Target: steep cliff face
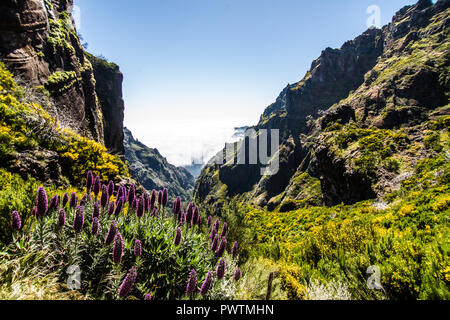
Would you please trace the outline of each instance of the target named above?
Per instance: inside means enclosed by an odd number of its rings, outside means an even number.
[[[172,199],[177,196],[181,196],[183,200],[190,200],[194,185],[194,177],[184,167],[176,167],[168,162],[159,152],[157,149],[153,149],[146,146],[139,141],[135,140],[131,132],[125,127],[124,132],[125,155],[126,159],[130,164],[130,175],[147,190],[167,188]]]
[[[380,30],[370,29],[355,39],[346,43],[339,49],[327,49],[313,62],[310,70],[300,82],[289,85],[282,91],[276,102],[266,109],[255,129],[280,129],[281,146],[278,153],[280,161],[278,174],[270,176],[260,176],[259,171],[262,165],[238,165],[231,163],[206,166],[196,184],[195,197],[219,210],[224,199],[235,197],[269,209],[294,209],[299,206],[322,203],[330,205],[341,203],[353,203],[379,196],[397,186],[388,181],[399,181],[412,167],[405,162],[416,163],[421,156],[420,151],[411,157],[409,147],[415,142],[422,142],[425,138],[423,128],[429,120],[448,113],[449,79],[449,34],[449,0],[442,0],[433,5],[430,0],[421,0],[416,5],[405,7],[396,14],[391,23]],[[401,162],[400,170],[393,170],[392,166],[385,164]]]
[[[97,84],[91,62],[87,58],[76,32],[71,14],[72,0],[55,0],[51,1],[31,0],[4,0],[0,5],[0,58],[14,74],[30,87],[44,92],[49,96],[48,111],[52,116],[58,119],[62,126],[72,128],[75,132],[104,144],[113,152],[123,152],[121,137],[111,133],[122,132],[123,126],[117,119],[123,114],[123,104],[119,87],[121,79],[117,69],[111,74],[102,70],[96,70],[96,75],[100,80]],[[106,90],[111,88],[112,92],[106,95]],[[97,97],[97,91],[101,93]]]

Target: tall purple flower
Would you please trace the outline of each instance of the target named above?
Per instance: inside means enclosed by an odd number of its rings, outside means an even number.
[[[136,257],[140,257],[142,254],[142,244],[140,240],[136,239],[134,245],[134,254]]]
[[[221,257],[224,253],[226,249],[227,241],[225,237],[222,237],[219,245],[216,251],[215,250],[215,254],[217,257]]]
[[[67,192],[66,192],[63,197],[62,202],[62,207],[65,207],[69,201],[69,196]]]
[[[73,224],[73,227],[76,233],[80,233],[82,231],[84,224],[84,212],[82,207],[77,207]]]
[[[60,228],[64,227],[66,220],[66,214],[64,209],[62,208],[61,208],[58,213],[57,227],[58,226]]]
[[[124,203],[125,202],[124,199],[124,188],[121,186],[119,186],[116,199],[116,206],[121,199]]]
[[[221,233],[221,237],[225,237],[228,229],[228,226],[226,222],[224,222],[223,227]]]
[[[97,197],[100,192],[101,185],[100,178],[99,176],[96,176],[94,182],[93,187],[93,191],[96,197]]]
[[[58,209],[59,203],[59,199],[57,195],[54,196],[50,199],[49,210],[52,210],[57,211]]]
[[[119,291],[118,293],[120,297],[126,297],[130,292],[134,284],[137,277],[137,272],[135,267],[133,266],[129,271],[122,283],[119,289]]]
[[[91,230],[91,234],[93,235],[97,235],[99,232],[99,221],[97,217],[94,217],[92,220]]]
[[[212,222],[212,217],[210,216],[208,216],[207,221],[207,226],[210,227]]]
[[[158,202],[159,206],[161,206],[163,202],[163,192],[164,191],[160,190],[158,192]]]
[[[158,207],[155,206],[153,209],[152,215],[155,217],[159,216],[158,215]]]
[[[145,208],[145,200],[143,196],[141,196],[138,201],[136,214],[139,218],[143,217]]]
[[[144,208],[145,212],[148,212],[150,209],[150,197],[147,191],[144,191],[143,198],[144,196]]]
[[[108,206],[108,214],[109,216],[113,214],[114,214],[115,208],[114,202],[110,202]]]
[[[155,206],[157,194],[156,196],[156,190],[153,189],[151,193],[150,200],[150,204],[152,209]]]
[[[241,270],[238,266],[234,273],[234,279],[235,281],[239,281],[240,277],[241,279],[241,274],[242,274]]]
[[[80,204],[79,205],[83,207],[86,205],[88,197],[89,196],[85,193],[82,197],[80,201]]]
[[[36,205],[37,209],[36,216],[38,217],[42,217],[47,213],[48,205],[48,201],[46,192],[44,188],[45,187],[39,187],[37,192]]]
[[[199,213],[197,221],[197,225],[201,225],[202,219],[201,215]]]
[[[100,214],[100,204],[97,200],[94,204],[93,209],[93,217],[98,218],[99,218]]]
[[[219,241],[219,236],[218,234],[214,234],[216,235],[214,236],[213,241],[211,245],[211,249],[212,251],[216,251],[218,247]]]
[[[146,295],[145,293],[144,300],[152,300],[152,298],[151,294],[147,293]]]
[[[13,231],[17,231],[21,229],[22,225],[21,219],[18,211],[13,211],[11,215],[11,227]]]
[[[106,237],[105,240],[105,244],[109,245],[110,244],[113,242],[118,230],[117,229],[117,222],[115,221],[111,221],[111,224]]]
[[[219,219],[216,219],[215,223],[213,224],[213,228],[214,228],[217,233],[218,231],[220,226],[220,222]]]
[[[194,293],[196,291],[197,287],[197,274],[195,270],[196,269],[192,269],[188,280],[186,291],[186,295],[190,295]]]
[[[93,185],[94,180],[92,171],[89,170],[87,173],[86,184],[86,192],[89,193],[90,193]]]
[[[103,209],[104,208],[108,205],[109,198],[108,187],[105,185],[103,185],[102,188],[102,193],[100,202]]]
[[[162,204],[165,208],[168,202],[168,189],[166,188],[163,189],[162,202]]]
[[[135,197],[131,204],[131,208],[135,210],[136,211],[138,206],[138,202],[139,202],[138,198]]]
[[[238,251],[238,245],[236,240],[233,244],[232,250],[231,254],[232,252],[232,257],[235,258],[236,258]]]
[[[212,226],[211,231],[209,237],[212,241],[215,237],[217,233],[217,230],[213,227]]]
[[[185,216],[185,212],[184,214],[183,210],[181,210],[179,216],[179,224],[180,226],[184,224],[186,218]]]
[[[135,186],[134,184],[130,186],[128,194],[128,201],[130,205],[132,205],[135,198],[135,194],[136,190],[135,191]]]
[[[34,207],[32,210],[31,215],[37,217],[37,207]]]
[[[78,203],[78,198],[76,194],[74,193],[76,192],[72,192],[71,194],[70,201],[69,205],[72,209],[76,207]]]
[[[114,191],[114,183],[111,179],[108,184],[108,196],[111,197],[113,195]],[[109,197],[108,200],[109,202]]]
[[[117,203],[114,213],[117,217],[121,212],[123,207],[123,201],[121,198]]]
[[[117,233],[114,240],[113,250],[112,254],[112,258],[113,262],[117,264],[121,262],[122,260],[123,250],[124,248],[123,239],[120,233]]]
[[[216,275],[219,280],[223,278],[225,274],[225,270],[226,266],[225,259],[223,258],[221,258],[218,264],[216,271]]]
[[[187,207],[186,212],[186,221],[190,227],[191,223],[192,225],[193,215],[193,204],[194,203],[190,202]]]
[[[213,279],[213,273],[210,271],[209,271],[206,277],[204,282],[201,287],[200,292],[202,296],[205,296],[208,292],[210,289],[212,285]]]
[[[181,197],[179,196],[178,195],[176,199],[175,210],[175,214],[179,215],[181,211]]]
[[[176,236],[175,234],[174,242],[175,246],[176,246],[180,245],[182,238],[182,232],[180,228],[178,227],[176,231]]]
[[[192,221],[193,219],[193,224],[197,224],[199,215],[199,210],[198,206],[194,206],[193,209],[193,216]]]

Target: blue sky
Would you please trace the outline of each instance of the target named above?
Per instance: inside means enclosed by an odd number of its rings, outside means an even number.
[[[381,24],[385,25],[399,9],[417,1],[395,0],[218,0],[74,0],[80,10],[78,30],[89,44],[88,51],[105,57],[119,65],[124,75],[125,124],[141,142],[156,148],[174,164],[181,165],[201,156],[208,157],[220,149],[231,134],[233,127],[256,124],[263,110],[274,101],[286,84],[300,81],[313,62],[326,47],[338,48],[346,41],[354,38],[367,29],[368,7],[376,4],[380,9]]]

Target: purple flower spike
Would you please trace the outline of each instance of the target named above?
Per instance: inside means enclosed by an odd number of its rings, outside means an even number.
[[[216,251],[218,247],[219,243],[219,235],[217,234],[216,233],[213,239],[212,246],[211,244],[211,249],[212,251]]]
[[[114,183],[111,179],[108,184],[108,196],[111,197],[113,195],[114,191]],[[108,200],[109,202],[109,197]]]
[[[134,245],[134,254],[136,257],[140,257],[142,254],[142,244],[140,240],[136,239]]]
[[[36,216],[38,217],[42,217],[47,213],[48,205],[48,201],[46,192],[44,188],[45,187],[39,187],[37,192],[36,205],[37,209]]]
[[[111,224],[106,237],[105,240],[105,244],[109,245],[113,242],[115,237],[117,233],[117,222],[115,221],[111,221]]]
[[[162,204],[165,208],[168,202],[168,189],[166,188],[163,189]]]
[[[178,227],[176,231],[176,236],[175,234],[174,242],[175,246],[176,246],[180,245],[182,238],[182,232],[180,228]]]
[[[77,207],[73,224],[73,227],[76,233],[81,233],[82,230],[84,225],[84,212],[82,207]]]
[[[159,216],[158,215],[158,208],[156,206],[153,208],[153,213],[151,214],[155,217]]]
[[[113,262],[117,264],[121,262],[122,260],[123,250],[124,248],[123,239],[120,233],[117,233],[114,240],[113,250],[112,257]]]
[[[186,218],[185,215],[185,214],[181,209],[180,214],[179,220],[179,224],[181,227],[184,223]]]
[[[108,208],[108,214],[109,216],[113,214],[114,214],[115,208],[114,202],[110,202]]]
[[[94,180],[92,171],[89,170],[87,173],[86,186],[86,192],[89,193],[91,192],[91,188],[92,188]]]
[[[219,280],[223,278],[225,275],[225,270],[226,266],[225,259],[223,258],[221,258],[218,264],[216,271],[216,275]]]
[[[144,300],[152,300],[152,298],[151,294],[146,294],[145,293]]]
[[[212,226],[211,232],[209,237],[211,240],[215,240],[214,239],[217,233],[216,229],[213,227]]]
[[[178,196],[175,201],[174,209],[174,213],[175,215],[179,215],[181,211],[181,198],[182,197]]]
[[[158,204],[161,206],[163,202],[163,192],[164,191],[160,190],[158,192]]]
[[[145,212],[148,212],[150,208],[150,197],[147,191],[145,191],[143,195],[144,199],[144,208]]]
[[[241,273],[242,273],[240,268],[239,267],[235,270],[234,275],[234,279],[235,281],[239,281],[239,280],[241,277]]]
[[[34,207],[32,210],[31,215],[37,217],[37,207]]]
[[[59,203],[59,199],[57,195],[53,196],[50,200],[49,208],[50,210],[54,210],[57,211],[58,209]]]
[[[187,285],[186,291],[186,295],[190,295],[192,294],[196,291],[197,283],[197,274],[195,270],[196,269],[192,269],[190,273],[189,279]]]
[[[100,204],[97,200],[94,204],[93,211],[93,217],[98,218],[99,218],[100,214]]]
[[[223,227],[221,233],[221,237],[225,237],[228,229],[228,226],[226,222],[224,222]]]
[[[21,229],[22,224],[20,216],[18,212],[19,211],[13,211],[11,215],[11,227],[13,231],[17,231]]]
[[[207,226],[210,227],[212,222],[212,217],[210,216],[208,216],[207,221]]]
[[[114,212],[114,213],[117,217],[121,212],[123,207],[123,201],[121,198],[118,202]]]
[[[95,217],[92,219],[91,234],[93,235],[97,235],[99,232],[99,221],[97,217]]]
[[[103,208],[104,208],[108,205],[109,197],[108,187],[104,185],[102,187],[102,193],[100,202],[102,207]]]
[[[215,254],[217,257],[221,257],[224,253],[226,249],[227,241],[225,237],[222,237],[219,245],[216,251],[215,250]]]
[[[72,192],[71,194],[70,201],[69,205],[72,209],[76,207],[78,203],[78,198],[76,194],[74,193],[76,192]]]
[[[62,207],[65,207],[69,201],[69,196],[67,192],[66,192],[63,197],[62,202]]]
[[[193,223],[196,224],[197,224],[199,215],[199,210],[198,206],[194,206],[193,209]]]
[[[97,198],[98,193],[99,194],[101,186],[100,177],[98,176],[96,176],[94,181],[93,190],[94,193]]]
[[[131,185],[129,189],[128,196],[128,201],[130,205],[132,205],[135,198],[135,191],[136,193],[135,186],[133,185]]]
[[[136,211],[137,211],[137,207],[138,207],[139,200],[138,198],[134,198],[134,199],[131,204],[131,207]]]
[[[135,267],[132,267],[129,271],[127,275],[123,281],[119,289],[119,296],[122,297],[126,297],[130,292],[134,284],[137,277],[137,272]]]
[[[66,214],[64,209],[62,208],[61,208],[58,213],[57,227],[61,228],[65,226],[66,218]]]
[[[210,271],[209,271],[203,284],[200,291],[201,295],[204,296],[207,294],[210,289],[212,285],[213,279],[213,273]]]
[[[232,249],[232,257],[235,258],[236,258],[238,251],[238,246],[237,242],[234,242]]]
[[[138,201],[137,209],[136,213],[138,218],[139,218],[143,217],[145,210],[145,200],[143,196],[141,196]]]
[[[116,206],[117,204],[121,199],[123,202],[124,198],[123,200],[124,196],[124,190],[122,186],[119,186],[119,188],[117,193],[116,202]]]
[[[150,200],[150,204],[152,209],[155,206],[157,194],[156,196],[156,190],[153,189],[151,193]]]
[[[80,204],[79,205],[83,207],[86,205],[87,201],[88,195],[85,193],[82,197],[80,201]]]

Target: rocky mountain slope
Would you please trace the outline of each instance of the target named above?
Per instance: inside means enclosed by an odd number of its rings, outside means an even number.
[[[168,188],[169,192],[170,198],[181,196],[183,200],[189,200],[192,195],[194,184],[194,177],[184,167],[176,167],[168,162],[156,149],[149,148],[134,138],[130,130],[124,128],[125,159],[130,163],[130,173],[132,177],[142,185],[145,189],[150,190],[154,189],[159,190],[163,188]]]
[[[14,75],[20,77],[27,87],[40,90],[48,96],[47,107],[49,113],[60,122],[61,126],[69,128],[82,135],[103,144],[112,152],[123,153],[123,105],[121,88],[122,76],[116,66],[86,54],[77,35],[71,15],[73,0],[59,0],[46,1],[36,0],[23,1],[19,0],[5,0],[0,3],[0,58]]]
[[[239,165],[229,162],[222,165],[213,164],[206,166],[196,183],[195,196],[198,201],[210,206],[217,214],[230,199],[238,199],[266,209],[286,211],[310,205],[352,204],[362,200],[380,198],[388,192],[398,189],[401,182],[411,175],[415,164],[435,150],[426,147],[428,141],[440,141],[434,132],[426,131],[427,122],[449,114],[449,26],[450,0],[440,0],[434,5],[428,0],[420,0],[417,4],[403,8],[395,15],[391,23],[381,29],[370,29],[355,39],[347,42],[339,49],[325,49],[302,80],[285,88],[275,102],[264,111],[259,123],[251,129],[280,129],[281,146],[279,151],[280,171],[272,176],[260,176],[261,165]]]

